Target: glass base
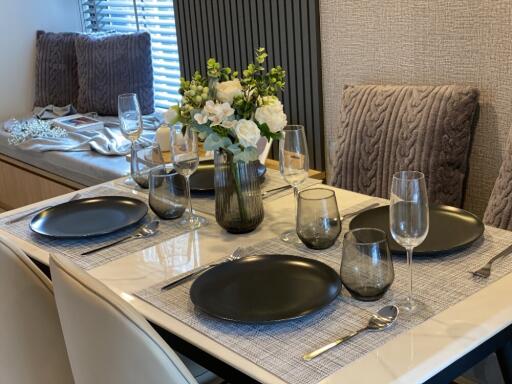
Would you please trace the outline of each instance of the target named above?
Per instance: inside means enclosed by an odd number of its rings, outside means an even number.
[[[302,242],[298,236],[295,230],[292,230],[285,232],[280,235],[280,239],[284,242],[289,243],[302,244]]]
[[[416,312],[418,308],[418,304],[414,299],[410,297],[406,297],[398,302],[398,304],[400,311],[407,313],[414,313]]]
[[[187,215],[181,219],[178,223],[180,226],[185,227],[192,230],[205,226],[209,223],[207,219],[201,216],[196,215],[192,215],[192,220],[190,220],[188,215]]]

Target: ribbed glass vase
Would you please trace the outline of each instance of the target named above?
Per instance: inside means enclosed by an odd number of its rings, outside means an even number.
[[[245,233],[250,232],[257,228],[262,221],[264,216],[260,185],[260,181],[258,177],[258,160],[246,163],[241,161],[234,162],[232,154],[220,148],[215,154],[215,210],[216,220],[219,225],[231,233]]]

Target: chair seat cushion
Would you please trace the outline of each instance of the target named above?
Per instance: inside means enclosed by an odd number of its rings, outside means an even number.
[[[75,51],[75,39],[78,33],[54,33],[38,31],[36,39],[36,60],[35,93],[35,106],[43,107],[51,104],[61,106],[71,104],[76,105],[78,94],[78,84],[77,61]]]
[[[469,87],[451,85],[441,86],[350,85],[346,85],[343,89],[340,124],[335,151],[331,155],[333,171],[328,179],[331,185],[374,196],[388,198],[393,174],[402,170],[415,170],[423,172],[426,176],[430,202],[460,207],[462,203],[471,137],[478,105],[479,90]]]
[[[95,112],[101,115],[117,115],[117,96],[124,93],[137,93],[142,114],[150,114],[154,112],[153,70],[152,66],[150,33],[144,32],[127,34],[84,34],[78,35],[75,42],[79,79],[79,90],[77,108],[80,113]]]

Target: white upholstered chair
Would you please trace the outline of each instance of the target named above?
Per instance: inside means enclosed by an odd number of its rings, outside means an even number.
[[[0,238],[0,291],[2,296],[0,302],[0,382],[5,383],[28,384],[71,384],[73,380],[54,298],[51,282],[34,264],[23,251],[7,240]]]
[[[216,383],[222,381],[212,373],[189,360],[182,360],[165,342],[137,311],[103,284],[70,262],[59,257],[51,256],[50,267],[55,290],[56,300],[73,374],[77,384],[106,384],[201,383]]]

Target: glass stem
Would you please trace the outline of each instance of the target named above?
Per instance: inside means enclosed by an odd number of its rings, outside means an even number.
[[[297,224],[298,212],[298,198],[299,190],[297,186],[293,186],[294,198],[294,203],[295,221],[295,225]]]
[[[130,161],[130,170],[131,176],[135,175],[136,171],[136,160],[137,162],[136,155],[136,151],[135,142],[133,139],[131,142]]]
[[[413,301],[413,274],[412,263],[413,249],[414,248],[410,247],[406,249],[407,259],[407,263],[409,271],[409,285],[408,300],[410,305],[412,305]]]
[[[190,182],[189,180],[190,176],[187,176],[185,177],[186,181],[186,186],[188,202],[189,217],[188,219],[190,224],[192,225],[194,222],[193,212],[192,207],[192,202],[191,195]]]

